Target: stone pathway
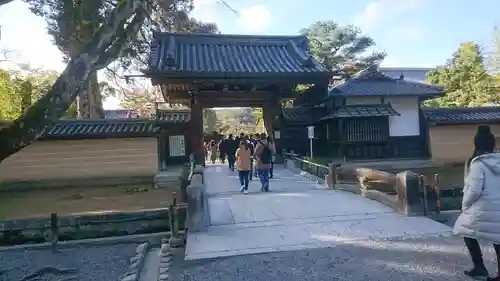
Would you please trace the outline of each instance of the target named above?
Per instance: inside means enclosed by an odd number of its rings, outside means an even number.
[[[272,193],[261,193],[259,181],[255,180],[251,183],[248,195],[240,194],[237,173],[229,171],[225,165],[217,164],[208,166],[206,173],[207,190],[211,224],[206,232],[189,234],[186,250],[186,260],[232,256],[327,247],[359,241],[394,238],[403,239],[419,238],[433,236],[450,235],[450,228],[424,217],[405,217],[395,213],[388,207],[376,201],[346,192],[331,190],[306,179],[301,176],[281,167],[275,167],[275,179],[271,180]]]
[[[463,240],[458,237],[428,237],[408,240],[360,240],[347,243],[340,243],[333,247],[308,249],[237,256],[222,258],[185,261],[178,261],[179,268],[175,272],[174,280],[204,281],[208,280],[229,281],[269,280],[278,281],[429,281],[465,281],[473,279],[464,276],[463,271],[471,268],[472,263],[465,249]],[[484,244],[483,249],[485,262],[491,275],[495,276],[497,272],[494,252],[491,245]]]

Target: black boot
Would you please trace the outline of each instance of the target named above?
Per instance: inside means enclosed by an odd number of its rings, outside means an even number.
[[[487,269],[483,266],[475,266],[472,270],[464,271],[464,274],[468,276],[477,280],[488,280],[489,273],[488,273]]]

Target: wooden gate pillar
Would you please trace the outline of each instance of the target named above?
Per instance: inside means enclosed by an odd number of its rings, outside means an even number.
[[[265,128],[267,135],[271,137],[274,142],[274,127],[275,121],[279,113],[279,102],[274,100],[269,100],[264,103],[263,110],[263,119]]]
[[[281,163],[281,155],[282,149],[281,140],[276,140],[274,135],[275,127],[277,123],[277,119],[281,113],[281,109],[280,104],[278,100],[272,99],[274,100],[269,100],[264,103],[263,110],[263,120],[267,135],[271,137],[271,138],[275,144],[276,151],[277,157],[277,163]]]
[[[191,104],[190,129],[189,133],[190,139],[191,152],[194,153],[195,159],[195,163],[198,165],[204,165],[205,163],[204,149],[203,134],[203,107],[195,93],[194,93],[191,100]]]

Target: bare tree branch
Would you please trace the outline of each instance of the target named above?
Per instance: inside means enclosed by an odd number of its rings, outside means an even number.
[[[0,6],[7,4],[13,1],[14,0],[0,0]]]
[[[90,75],[95,69],[96,64],[101,61],[103,56],[114,55],[105,52],[116,39],[117,34],[124,34],[124,23],[136,13],[146,8],[143,0],[124,0],[118,4],[111,14],[94,35],[92,41],[84,48],[83,52],[76,56],[71,58],[66,67],[47,94],[42,97],[19,118],[14,121],[12,125],[4,129],[0,130],[0,162],[25,147],[29,145],[43,133],[46,127],[54,121],[59,119],[67,110],[78,94],[84,86]]]

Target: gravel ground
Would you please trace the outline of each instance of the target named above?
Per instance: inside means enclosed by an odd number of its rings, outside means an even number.
[[[120,244],[122,245],[98,246],[94,247],[90,246],[61,249],[58,253],[54,254],[49,250],[42,250],[38,249],[30,250],[18,250],[0,251],[0,271],[9,271],[5,274],[0,276],[0,280],[16,281],[20,280],[26,275],[34,273],[38,269],[49,266],[61,269],[73,268],[77,269],[77,273],[53,275],[49,273],[40,277],[37,281],[70,281],[90,281],[119,280],[119,277],[126,271],[128,264],[128,259],[134,255],[138,244]]]
[[[430,238],[401,241],[364,241],[355,243],[339,245],[331,248],[315,249],[233,257],[227,258],[174,263],[176,280],[204,281],[208,280],[219,281],[258,281],[262,280],[285,281],[341,281],[366,280],[417,281],[434,280],[440,281],[451,280],[455,281],[472,280],[462,275],[464,270],[470,267],[471,263],[461,239],[453,237],[451,238]],[[490,274],[496,274],[496,266],[492,247],[485,245],[483,249]]]

